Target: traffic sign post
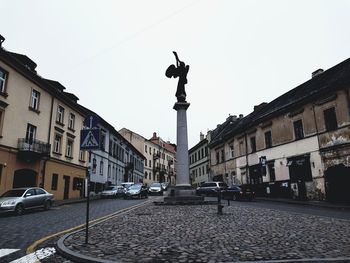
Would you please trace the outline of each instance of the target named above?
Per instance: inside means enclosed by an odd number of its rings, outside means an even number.
[[[88,127],[88,129],[85,129],[81,130],[80,137],[80,149],[83,150],[89,150],[89,157],[91,160],[91,150],[96,149],[98,149],[100,145],[100,130],[98,127],[98,123],[99,121],[96,115],[90,115],[85,118],[85,119],[83,123],[84,127]],[[88,244],[88,237],[89,217],[89,213],[90,191],[90,174],[89,167],[86,168],[87,191],[87,201],[86,216],[85,239],[85,243]]]

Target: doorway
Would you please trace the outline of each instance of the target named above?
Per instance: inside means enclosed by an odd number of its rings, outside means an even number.
[[[37,172],[33,170],[29,169],[21,169],[15,171],[13,181],[13,188],[28,187],[32,187],[36,186],[37,178]]]
[[[69,199],[69,194],[70,180],[70,176],[63,176],[64,182],[64,198],[62,199]]]

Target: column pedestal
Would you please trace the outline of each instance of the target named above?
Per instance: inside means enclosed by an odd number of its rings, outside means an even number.
[[[189,173],[188,141],[187,124],[187,120],[186,111],[190,105],[189,103],[185,102],[176,102],[173,108],[177,111],[177,143],[176,162],[175,166],[176,170],[176,187],[169,187],[169,195],[163,199],[165,203],[175,204],[179,204],[200,203],[204,201],[203,197],[195,195],[195,190],[191,187]]]

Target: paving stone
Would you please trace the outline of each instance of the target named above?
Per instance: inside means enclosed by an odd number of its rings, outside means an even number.
[[[234,201],[229,207],[225,207],[225,214],[218,217],[216,206],[205,205],[189,206],[159,206],[151,205],[137,209],[138,213],[123,214],[91,227],[89,231],[91,241],[89,245],[84,245],[84,232],[77,233],[65,241],[65,245],[77,252],[84,251],[85,255],[111,260],[119,260],[125,262],[229,262],[244,260],[253,261],[329,257],[350,257],[350,225],[349,221],[285,212],[253,207],[238,206]],[[142,223],[138,214],[148,214],[142,217]]]

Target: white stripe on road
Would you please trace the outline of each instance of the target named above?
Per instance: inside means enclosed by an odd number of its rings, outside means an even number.
[[[32,253],[10,262],[11,263],[33,263],[37,262],[37,261],[53,255],[54,255],[56,251],[55,248],[51,247],[47,248],[43,248]]]
[[[6,256],[19,250],[20,249],[0,249],[0,258]]]

